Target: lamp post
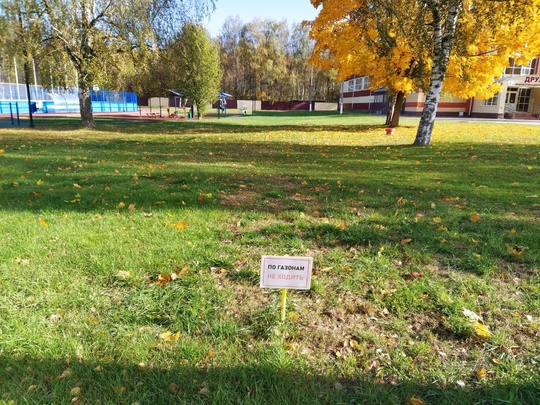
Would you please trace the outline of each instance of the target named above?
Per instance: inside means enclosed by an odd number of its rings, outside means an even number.
[[[28,64],[26,60],[25,59],[24,66],[24,71],[26,90],[28,102],[29,116],[29,125],[30,127],[34,127],[33,116],[32,106],[30,89],[28,77]]]

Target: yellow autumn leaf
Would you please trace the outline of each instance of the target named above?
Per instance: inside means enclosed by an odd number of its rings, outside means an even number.
[[[436,224],[438,224],[442,222],[442,219],[439,217],[435,217],[431,220]]]
[[[478,222],[480,219],[480,215],[478,214],[473,214],[470,218],[470,220],[474,223]]]
[[[492,334],[489,330],[488,326],[481,323],[477,321],[471,323],[477,336],[484,338],[491,338]]]
[[[5,152],[5,150],[4,149],[0,149],[0,154]]]
[[[42,180],[40,179],[36,181],[36,185],[41,186],[45,184],[46,183]]]
[[[125,207],[126,204],[124,202],[120,202],[117,206],[117,208],[121,209]]]
[[[177,230],[182,230],[188,227],[188,223],[186,222],[185,222],[180,221],[176,222],[175,226]]]
[[[407,405],[423,405],[424,403],[421,399],[417,398],[414,396],[410,398],[410,399],[407,403]]]
[[[396,202],[397,205],[405,205],[407,204],[407,200],[402,197],[399,197]]]
[[[48,223],[42,218],[40,218],[39,221],[39,225],[44,227],[48,227]]]
[[[80,189],[83,187],[77,183],[74,183],[73,186],[75,188]]]
[[[128,210],[131,212],[135,211],[136,210],[136,206],[135,204],[131,204],[128,206]]]
[[[165,286],[171,282],[172,280],[173,282],[173,277],[168,275],[162,274],[158,274],[157,278],[156,279],[153,283],[155,285]]]
[[[412,238],[404,238],[406,239],[402,239],[400,243],[401,245],[405,245],[410,243],[412,242]]]
[[[477,379],[480,380],[486,377],[487,373],[487,370],[484,368],[482,368],[476,372]]]
[[[181,271],[177,273],[177,276],[180,278],[186,275],[190,267],[191,266],[187,265],[183,267]]]
[[[159,333],[159,338],[164,341],[167,342],[174,342],[179,340],[180,336],[180,332],[173,333],[169,331],[167,331],[160,334]]]
[[[131,275],[129,271],[119,271],[116,275],[117,278],[120,279],[124,279],[122,280],[128,279]]]

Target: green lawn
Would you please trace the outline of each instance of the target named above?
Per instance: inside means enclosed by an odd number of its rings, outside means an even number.
[[[403,119],[394,136],[385,135],[382,116],[258,112],[253,116],[196,121],[150,121],[99,119],[97,131],[79,130],[77,119],[36,118],[36,128],[0,127],[0,404],[460,404],[540,404],[540,126],[494,123],[437,121],[431,148],[412,147],[418,120]],[[261,255],[313,256],[315,262],[310,291],[290,291],[285,322],[280,321],[280,291],[258,288]]]

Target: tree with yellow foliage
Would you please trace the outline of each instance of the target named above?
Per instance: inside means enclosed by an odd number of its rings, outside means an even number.
[[[353,75],[369,75],[372,88],[385,88],[396,97],[395,113],[389,125],[397,126],[402,101],[410,92],[422,89],[427,92],[425,104],[414,145],[430,145],[438,103],[444,86],[444,92],[461,97],[490,98],[500,90],[500,85],[493,80],[501,76],[510,58],[516,59],[518,63],[526,63],[540,52],[540,0],[410,0],[386,0],[376,1],[354,0],[310,0],[315,7],[322,6],[318,16],[311,24],[311,38],[315,40],[315,47],[311,59],[312,64],[328,69],[332,68],[338,70],[338,80],[344,80]]]

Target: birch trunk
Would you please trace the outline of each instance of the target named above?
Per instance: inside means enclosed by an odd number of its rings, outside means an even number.
[[[421,117],[414,144],[418,146],[425,146],[430,145],[439,101],[442,89],[442,85],[446,72],[448,62],[453,43],[457,22],[462,4],[462,0],[449,1],[451,2],[446,15],[446,20],[443,21],[441,4],[445,1],[430,0],[425,2],[428,7],[431,8],[433,19],[432,25],[434,30],[434,40],[433,59],[429,90],[426,96],[425,105]]]

